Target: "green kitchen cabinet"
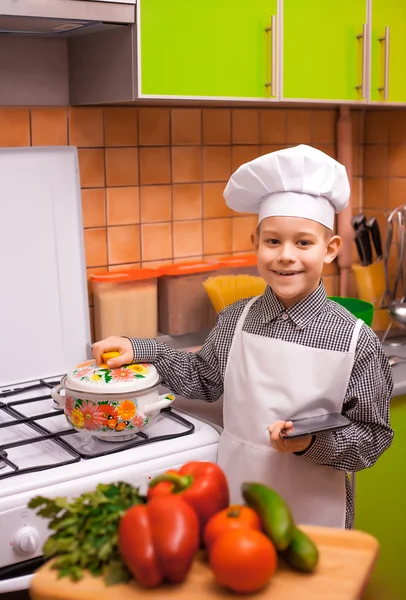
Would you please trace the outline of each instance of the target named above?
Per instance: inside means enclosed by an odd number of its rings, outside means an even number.
[[[299,99],[326,101],[366,101],[367,95],[367,0],[283,0],[282,25],[282,77],[281,100],[301,100]]]
[[[371,74],[370,97],[372,102],[406,103],[406,78],[404,72],[404,68],[406,53],[406,0],[372,0],[371,31]]]
[[[156,0],[137,0],[138,44],[138,91],[140,97],[220,98],[253,99],[276,98],[276,46],[277,0],[252,0],[248,3],[244,0]],[[269,85],[273,76],[273,86]]]
[[[356,480],[355,527],[371,534],[377,538],[380,544],[379,557],[363,600],[402,600],[406,594],[405,552],[406,548],[406,478],[405,471],[406,449],[406,396],[400,396],[392,399],[391,406],[391,425],[395,434],[391,447],[384,453],[373,467],[357,473]]]

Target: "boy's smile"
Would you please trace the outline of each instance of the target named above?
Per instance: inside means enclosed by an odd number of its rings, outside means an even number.
[[[274,216],[266,218],[262,221],[258,229],[254,244],[258,260],[258,269],[260,274],[271,288],[283,305],[287,308],[297,303],[309,295],[318,287],[323,269],[323,265],[333,261],[337,254],[341,241],[338,236],[333,236],[332,232],[316,221],[295,217]]]

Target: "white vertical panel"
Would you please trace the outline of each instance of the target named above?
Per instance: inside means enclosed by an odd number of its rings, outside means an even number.
[[[7,385],[23,381],[62,374],[86,356],[86,351],[90,338],[78,164],[76,148],[24,148],[0,150],[0,385]]]

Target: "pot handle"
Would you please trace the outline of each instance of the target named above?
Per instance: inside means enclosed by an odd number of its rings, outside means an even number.
[[[167,394],[159,397],[159,401],[145,407],[144,411],[143,411],[145,415],[147,415],[158,410],[165,408],[171,404],[174,400],[175,396],[171,394]]]
[[[52,388],[50,393],[55,402],[63,409],[64,409],[65,405],[65,397],[63,396],[59,393],[61,389],[61,384],[60,384]]]

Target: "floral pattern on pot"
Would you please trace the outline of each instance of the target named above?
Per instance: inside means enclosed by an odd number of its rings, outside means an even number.
[[[143,379],[148,375],[149,371],[148,365],[144,364],[135,364],[127,365],[114,369],[110,369],[102,366],[98,367],[93,366],[95,362],[91,361],[78,365],[72,374],[73,378],[84,382],[91,383],[109,384],[110,383],[130,382],[139,379]]]
[[[68,420],[75,429],[102,432],[106,432],[115,430],[117,432],[137,430],[145,426],[149,423],[149,417],[144,417],[138,413],[138,404],[136,399],[130,399],[118,401],[104,402],[102,401],[98,403],[83,399],[67,396],[65,403],[65,413]]]

